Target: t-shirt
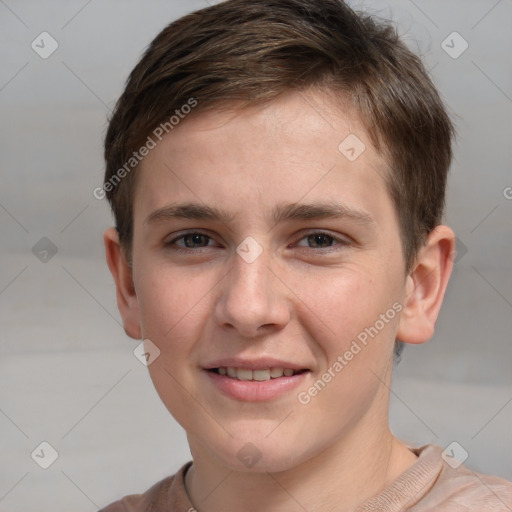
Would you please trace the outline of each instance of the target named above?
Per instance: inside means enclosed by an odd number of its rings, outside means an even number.
[[[427,445],[420,448],[410,448],[418,457],[417,461],[386,488],[360,505],[354,512],[397,512],[401,511],[420,512],[512,512],[512,483],[500,478],[476,473],[452,459],[448,460],[449,464],[442,458],[442,448],[435,445]],[[154,485],[141,495],[130,495],[104,508],[99,512],[196,512],[186,493],[184,482],[185,473],[193,462],[188,462],[173,476],[167,477]]]

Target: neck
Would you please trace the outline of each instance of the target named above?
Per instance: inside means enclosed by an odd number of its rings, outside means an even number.
[[[234,510],[280,512],[295,510],[320,510],[342,512],[352,511],[360,504],[387,486],[416,461],[416,456],[394,437],[387,427],[381,431],[373,425],[367,425],[373,428],[359,428],[331,446],[325,451],[286,471],[274,472],[244,472],[234,471],[215,460],[190,439],[195,464],[186,473],[185,483],[188,494],[195,507],[201,512],[209,512],[219,510]]]

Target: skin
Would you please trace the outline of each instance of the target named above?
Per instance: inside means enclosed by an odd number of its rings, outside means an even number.
[[[127,262],[113,227],[105,232],[106,259],[116,282],[118,303],[127,335],[151,340],[161,352],[148,369],[163,403],[186,431],[195,463],[186,476],[186,489],[195,508],[202,512],[218,510],[276,511],[323,510],[349,511],[376,493],[415,463],[417,457],[389,432],[388,408],[395,338],[410,343],[422,343],[431,337],[452,267],[455,234],[446,226],[437,226],[419,253],[412,271],[406,273],[396,213],[383,179],[387,163],[373,148],[355,113],[334,103],[325,93],[312,90],[287,94],[271,104],[241,110],[205,112],[182,122],[142,161],[135,198],[132,262]],[[274,357],[299,364],[309,370],[299,388],[266,402],[244,402],[222,395],[202,370],[208,362],[224,357]],[[296,395],[312,386],[350,346],[360,332],[372,325],[397,302],[403,309],[305,406],[299,402]],[[365,221],[347,216],[332,218],[291,219],[276,223],[271,214],[278,205],[325,203],[336,203],[365,215]],[[192,203],[221,209],[231,216],[222,220],[177,218],[153,214],[170,204]],[[364,142],[366,149],[355,161],[349,161],[337,148],[351,132]],[[249,235],[257,241],[263,252],[249,264],[235,250]],[[236,454],[250,441],[262,458],[250,468]],[[204,236],[175,239],[190,232],[203,232]]]

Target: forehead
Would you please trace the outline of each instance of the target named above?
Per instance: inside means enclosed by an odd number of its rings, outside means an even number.
[[[158,144],[141,163],[135,197],[135,216],[145,215],[172,202],[197,202],[222,207],[232,215],[250,211],[263,213],[272,209],[279,203],[296,203],[302,200],[315,201],[342,202],[360,210],[367,210],[377,215],[385,210],[389,213],[390,200],[385,183],[386,163],[373,147],[365,130],[354,110],[317,91],[297,92],[286,94],[272,103],[243,109],[217,110],[200,113],[184,120]]]

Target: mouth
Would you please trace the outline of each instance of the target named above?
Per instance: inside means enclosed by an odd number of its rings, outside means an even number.
[[[293,399],[292,391],[299,386],[304,384],[307,375],[311,373],[310,369],[282,361],[269,359],[264,359],[251,361],[235,360],[218,361],[203,369],[205,375],[209,377],[208,381],[221,394],[237,401],[246,402],[263,402],[280,399]]]
[[[300,374],[310,371],[306,369],[302,369],[298,370],[291,368],[276,367],[259,369],[254,369],[234,367],[228,367],[223,366],[216,368],[212,368],[207,371],[233,379],[236,379],[242,381],[251,381],[262,382],[285,377],[291,377]]]

